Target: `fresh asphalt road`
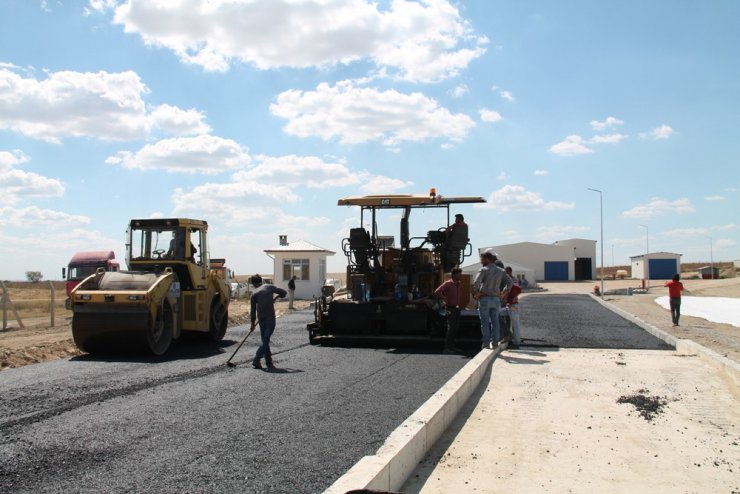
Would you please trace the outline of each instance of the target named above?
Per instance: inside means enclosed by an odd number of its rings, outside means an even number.
[[[279,318],[273,348],[279,372],[269,373],[252,369],[248,364],[257,342],[255,333],[234,360],[240,364],[236,369],[226,368],[225,362],[247,329],[243,326],[230,330],[222,346],[203,346],[192,340],[178,343],[165,359],[81,358],[2,371],[0,378],[0,492],[321,492],[365,454],[373,454],[391,432],[468,361],[468,357],[440,354],[429,348],[352,348],[308,346],[305,326],[312,316],[306,311]],[[585,296],[532,295],[522,298],[521,317],[525,344],[596,348],[669,348],[666,344]]]
[[[308,345],[305,326],[313,314],[305,310],[280,317],[272,345],[278,372],[254,371],[249,364],[258,341],[256,331],[236,356],[237,368],[229,368],[224,364],[248,330],[244,325],[230,330],[221,346],[205,346],[192,339],[177,343],[165,358],[104,358],[82,357],[2,371],[0,382],[0,492],[317,492],[322,491],[364,455],[375,453],[386,437],[469,360],[466,356],[440,354],[436,348],[345,348]]]

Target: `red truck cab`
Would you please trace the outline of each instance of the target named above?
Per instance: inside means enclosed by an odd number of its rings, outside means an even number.
[[[69,301],[71,292],[82,280],[96,272],[97,268],[101,267],[108,271],[120,271],[120,266],[115,257],[114,251],[93,251],[89,252],[79,252],[74,254],[67,267],[66,272],[63,268],[63,277],[66,282],[66,293]]]

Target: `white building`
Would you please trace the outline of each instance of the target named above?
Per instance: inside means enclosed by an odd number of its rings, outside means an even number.
[[[666,252],[657,252],[634,256],[630,256],[632,277],[638,279],[663,280],[671,279],[675,274],[680,273],[680,264],[681,254]],[[647,273],[645,273],[645,259],[647,255]]]
[[[279,246],[264,251],[273,261],[273,278],[275,286],[288,290],[288,282],[292,276],[296,276],[296,290],[295,295],[296,299],[311,299],[321,295],[321,289],[326,277],[326,258],[336,253],[303,240],[289,243],[286,235],[279,235]]]
[[[587,279],[595,279],[595,241],[584,239],[568,239],[549,244],[530,242],[524,242],[480,248],[481,253],[490,248],[496,252],[504,264],[515,264],[534,271],[534,281],[563,281]]]
[[[556,241],[555,245],[570,247],[573,249],[574,266],[575,271],[573,280],[592,280],[597,278],[596,271],[597,264],[596,261],[596,241],[587,239],[569,239],[565,240]]]

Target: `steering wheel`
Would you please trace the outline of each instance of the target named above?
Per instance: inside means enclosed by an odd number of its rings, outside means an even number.
[[[163,249],[158,249],[153,251],[153,254],[157,256],[157,258],[161,258],[163,253],[166,251]]]

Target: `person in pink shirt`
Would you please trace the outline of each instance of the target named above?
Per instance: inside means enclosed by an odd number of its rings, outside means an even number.
[[[685,289],[680,281],[680,274],[675,274],[671,281],[665,283],[665,286],[668,287],[669,293],[669,301],[673,326],[679,326],[681,298],[681,292]]]
[[[446,307],[448,315],[447,320],[447,330],[444,353],[457,353],[461,351],[454,346],[458,330],[460,317],[461,305],[461,282],[462,270],[454,267],[451,271],[451,279],[445,281],[435,290],[434,295],[436,299],[442,299]]]

